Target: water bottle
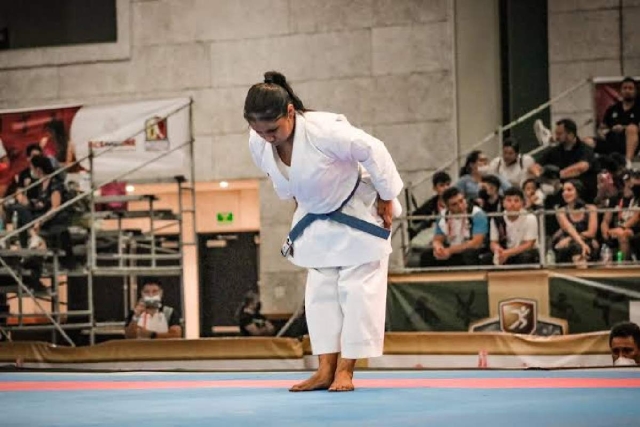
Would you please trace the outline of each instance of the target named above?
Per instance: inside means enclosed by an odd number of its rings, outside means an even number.
[[[19,229],[18,228],[18,212],[16,211],[14,211],[12,215],[12,222],[13,230]]]
[[[551,266],[555,265],[556,261],[556,258],[555,253],[552,248],[547,251],[546,258],[546,262],[547,266]]]
[[[612,258],[612,252],[608,245],[604,244],[601,249],[600,254],[600,258],[601,262],[605,265],[610,265]]]

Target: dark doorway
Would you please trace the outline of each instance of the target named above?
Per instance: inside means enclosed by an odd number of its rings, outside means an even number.
[[[198,235],[200,284],[200,313],[201,337],[213,336],[212,327],[217,326],[236,326],[237,322],[235,313],[245,294],[250,290],[257,290],[258,274],[258,232],[243,232],[239,233],[222,233],[202,234]]]

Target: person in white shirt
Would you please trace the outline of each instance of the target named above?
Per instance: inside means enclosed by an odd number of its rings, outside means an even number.
[[[524,209],[524,196],[521,189],[513,187],[504,192],[504,216],[492,218],[490,224],[490,247],[494,255],[494,264],[498,265],[511,264],[534,264],[539,262],[539,254],[537,246],[538,234],[538,225],[536,217]]]
[[[313,354],[319,355],[318,371],[307,380],[293,386],[290,391],[306,391],[322,389],[333,391],[349,391],[354,389],[352,380],[356,359],[382,356],[383,350],[388,262],[391,251],[390,232],[393,217],[401,215],[401,207],[397,198],[404,184],[388,151],[382,142],[350,124],[343,115],[306,110],[287,82],[285,76],[277,72],[267,72],[263,83],[258,83],[249,88],[244,107],[244,116],[250,127],[249,147],[255,164],[270,177],[276,192],[281,199],[295,199],[296,205],[291,230],[280,252],[294,264],[308,269],[305,298],[305,310]]]
[[[150,280],[142,286],[141,296],[134,309],[129,315],[126,322],[125,333],[125,337],[129,339],[160,339],[181,338],[182,334],[182,330],[179,317],[173,307],[163,304],[163,291],[161,284],[158,280]]]
[[[525,180],[533,176],[531,169],[535,164],[535,160],[530,155],[524,154],[520,154],[520,147],[518,142],[513,138],[508,138],[503,141],[502,151],[502,155],[493,159],[489,164],[488,173],[497,175],[507,181],[513,186],[520,187]]]

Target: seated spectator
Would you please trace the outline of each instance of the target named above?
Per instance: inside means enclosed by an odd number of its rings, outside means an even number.
[[[604,208],[616,208],[615,212],[609,211],[605,212],[601,224],[601,233],[604,243],[609,247],[613,249],[617,249],[622,252],[622,259],[627,260],[631,259],[631,253],[630,242],[635,236],[636,240],[640,232],[640,226],[636,220],[637,212],[631,209],[640,205],[640,172],[627,172],[623,178],[623,188],[620,195],[615,196],[607,200],[604,204]]]
[[[524,194],[519,188],[513,187],[506,190],[504,196],[504,211],[503,216],[495,217],[490,220],[490,246],[494,256],[494,265],[515,264],[536,264],[540,260],[537,246],[538,234],[538,225],[536,217],[524,210]]]
[[[598,129],[598,135],[595,149],[597,153],[604,154],[619,153],[625,155],[629,167],[638,150],[638,127],[640,120],[640,105],[637,99],[637,86],[635,80],[630,77],[626,77],[622,82],[620,88],[620,94],[621,100],[608,108],[605,113],[603,120]]]
[[[143,287],[141,291],[141,297],[127,319],[125,329],[125,337],[129,339],[135,339],[139,338],[154,339],[182,338],[182,329],[177,313],[173,308],[162,303],[163,291],[160,281],[156,280],[150,280]]]
[[[594,205],[585,203],[581,198],[583,187],[578,180],[569,180],[563,184],[563,194],[564,206],[557,212],[556,216],[560,229],[554,236],[552,240],[553,247],[556,253],[556,260],[561,263],[566,262],[573,262],[581,266],[585,266],[587,262],[597,260],[599,245],[595,238],[597,233],[597,211]]]
[[[544,209],[543,200],[544,202],[544,195],[540,189],[540,186],[538,182],[535,178],[529,178],[524,181],[522,185],[523,192],[524,198],[524,208],[529,211],[533,212],[540,209]]]
[[[617,153],[612,153],[614,154],[602,156],[598,159],[601,169],[597,176],[597,194],[594,202],[595,206],[604,207],[609,198],[610,199],[618,196],[619,190],[623,188],[622,176],[629,171],[625,167],[625,157]]]
[[[500,194],[500,189],[501,183],[499,179],[496,175],[484,175],[482,179],[481,187],[479,191],[478,205],[481,207],[484,212],[488,214],[502,211],[502,207],[503,198]]]
[[[432,180],[434,195],[412,213],[413,216],[424,216],[437,215],[446,209],[442,196],[445,190],[449,188],[451,184],[451,178],[447,172],[439,171],[433,175]],[[409,222],[409,236],[411,240],[423,230],[431,227],[435,220],[431,219],[426,220],[413,220]]]
[[[461,191],[456,187],[451,187],[444,192],[443,196],[447,209],[436,224],[436,230],[433,242],[433,250],[426,250],[422,255],[421,266],[475,265],[491,263],[491,255],[486,246],[486,240],[488,232],[488,220],[486,215],[479,207],[469,205]],[[448,216],[455,214],[455,218]]]
[[[630,322],[623,322],[615,325],[611,330],[609,337],[609,343],[614,366],[634,366],[640,364],[640,328],[637,324]]]
[[[467,157],[464,165],[459,172],[459,180],[454,184],[464,195],[469,200],[476,201],[479,196],[480,184],[482,181],[482,177],[488,173],[489,169],[487,156],[482,151],[476,150],[470,153]],[[509,182],[501,178],[501,189],[504,190],[510,187]]]
[[[488,172],[496,175],[509,182],[511,185],[519,188],[524,180],[532,176],[531,169],[535,162],[532,156],[525,154],[520,154],[520,144],[513,138],[508,138],[503,141],[502,150],[502,156],[496,157],[490,162]]]
[[[243,336],[273,336],[275,332],[274,326],[267,320],[265,316],[261,314],[261,303],[258,293],[250,290],[245,296],[244,300],[237,313],[240,331]]]
[[[597,169],[595,166],[595,161],[593,149],[581,141],[577,134],[577,127],[574,121],[569,119],[564,119],[556,122],[555,138],[559,144],[548,148],[543,153],[539,165],[532,166],[532,171],[536,176],[540,176],[542,172],[542,166],[552,165],[560,168],[560,178],[564,180],[571,179],[577,179],[584,183],[585,191],[583,195],[584,200],[590,203],[593,201],[596,195],[596,183]]]

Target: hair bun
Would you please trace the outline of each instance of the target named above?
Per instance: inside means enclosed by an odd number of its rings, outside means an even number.
[[[283,87],[287,85],[286,77],[281,73],[276,71],[269,71],[264,74],[264,83],[269,83],[278,85]]]

